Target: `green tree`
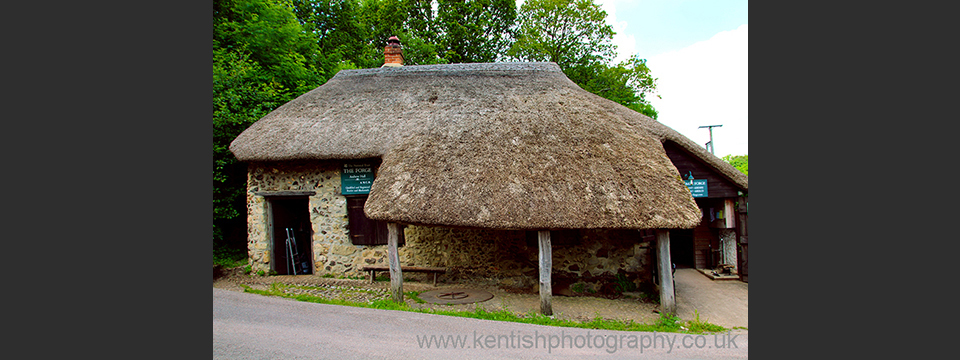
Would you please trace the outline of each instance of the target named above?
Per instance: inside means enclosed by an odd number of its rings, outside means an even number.
[[[215,246],[226,244],[245,248],[246,178],[246,166],[235,158],[228,148],[230,143],[246,128],[273,109],[320,84],[322,74],[315,65],[318,59],[317,41],[313,34],[303,31],[293,11],[292,2],[280,0],[216,0],[213,4],[212,74],[213,90],[212,116],[213,136],[213,227]]]
[[[614,31],[605,21],[607,13],[590,0],[531,0],[524,3],[520,10],[515,42],[508,51],[508,55],[517,59],[529,61],[554,61],[568,77],[581,88],[630,108],[656,120],[658,113],[645,97],[656,92],[656,79],[652,77],[644,59],[640,59],[635,55],[617,65],[608,65],[616,55],[616,49],[612,42]]]
[[[367,44],[370,61],[364,62],[361,67],[373,67],[382,65],[382,51],[389,36],[398,36],[404,48],[405,63],[409,65],[468,62],[493,62],[502,57],[509,45],[510,31],[515,22],[516,8],[514,0],[362,0],[360,21],[369,32],[368,36],[360,40]]]
[[[528,0],[521,6],[516,33],[516,40],[507,53],[512,57],[528,61],[548,61],[555,62],[563,69],[608,62],[615,57],[615,47],[612,43],[612,38],[615,33],[611,25],[605,24],[606,12],[590,0]]]
[[[649,102],[646,96],[655,92],[656,88],[656,79],[650,76],[650,70],[646,65],[646,59],[641,59],[634,55],[630,58],[613,67],[598,63],[588,66],[579,66],[566,71],[572,75],[571,79],[576,78],[580,87],[595,94],[618,103],[650,117],[656,120],[658,113]]]
[[[324,81],[335,75],[338,70],[345,68],[354,68],[366,61],[367,43],[363,40],[368,37],[369,31],[361,21],[361,3],[357,0],[293,0],[294,11],[303,31],[315,35],[318,47],[318,60],[317,65],[322,71],[324,75]]]
[[[723,157],[722,156],[722,160],[732,165],[738,170],[748,176],[748,155],[737,155],[735,156],[731,155],[727,155]]]
[[[447,63],[493,62],[503,57],[510,44],[511,30],[516,20],[516,5],[514,0],[438,0],[436,15],[429,17],[434,19],[432,28],[437,32],[428,32],[428,34],[436,34],[434,41],[438,46],[442,56]]]

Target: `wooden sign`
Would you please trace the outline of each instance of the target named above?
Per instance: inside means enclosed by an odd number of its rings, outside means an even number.
[[[341,191],[342,195],[350,195],[369,194],[372,183],[374,179],[373,165],[369,163],[344,163],[341,174]]]
[[[707,179],[692,179],[690,180],[686,180],[684,181],[691,193],[694,198],[701,197],[708,197],[707,183]]]

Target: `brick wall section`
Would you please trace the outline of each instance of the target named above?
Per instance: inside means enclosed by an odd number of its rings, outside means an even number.
[[[386,46],[384,50],[385,58],[385,64],[396,64],[403,65],[403,61],[402,48],[398,46]]]

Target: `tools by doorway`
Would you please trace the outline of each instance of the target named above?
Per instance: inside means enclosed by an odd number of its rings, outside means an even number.
[[[287,237],[286,242],[287,253],[289,260],[287,264],[287,273],[295,275],[305,274],[309,274],[309,263],[301,259],[302,255],[298,253],[294,229],[292,228],[286,228]],[[299,266],[298,265],[298,260],[301,260]]]

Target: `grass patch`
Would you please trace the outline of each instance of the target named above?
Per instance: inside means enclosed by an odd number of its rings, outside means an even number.
[[[243,249],[231,248],[224,245],[213,243],[213,265],[219,265],[226,269],[242,266],[247,264],[247,252]]]
[[[423,304],[427,302],[423,300],[418,296],[421,291],[406,291],[408,292],[404,292],[405,296],[413,300],[419,304]]]
[[[576,282],[578,283],[575,283],[570,287],[573,292],[578,293],[584,293],[585,291],[585,284],[581,282]]]
[[[377,309],[403,311],[488,320],[533,324],[560,327],[628,331],[696,333],[724,331],[724,328],[700,320],[698,312],[695,320],[688,322],[689,328],[680,326],[685,323],[675,316],[661,313],[660,317],[655,324],[643,324],[632,321],[625,321],[605,319],[598,316],[592,320],[583,322],[549,317],[533,311],[523,314],[517,314],[505,309],[494,311],[488,311],[478,304],[474,310],[466,311],[450,310],[416,309],[409,306],[406,302],[396,303],[389,299],[377,300],[366,302],[355,302],[336,299],[331,299],[305,294],[285,294],[284,289],[291,286],[275,283],[270,286],[269,290],[256,290],[241,284],[245,292],[262,295],[284,297],[306,302]],[[404,293],[406,297],[419,304],[426,303],[418,297],[419,292],[409,291]]]
[[[694,309],[694,319],[687,322],[688,327],[691,332],[701,333],[706,332],[720,332],[726,330],[726,329],[718,325],[712,324],[702,320],[700,318],[698,310]]]
[[[627,278],[624,274],[617,274],[614,281],[616,290],[619,293],[636,291],[637,287],[635,283]]]
[[[361,280],[366,280],[367,278],[363,276],[349,276],[341,275],[337,278],[340,279]]]

